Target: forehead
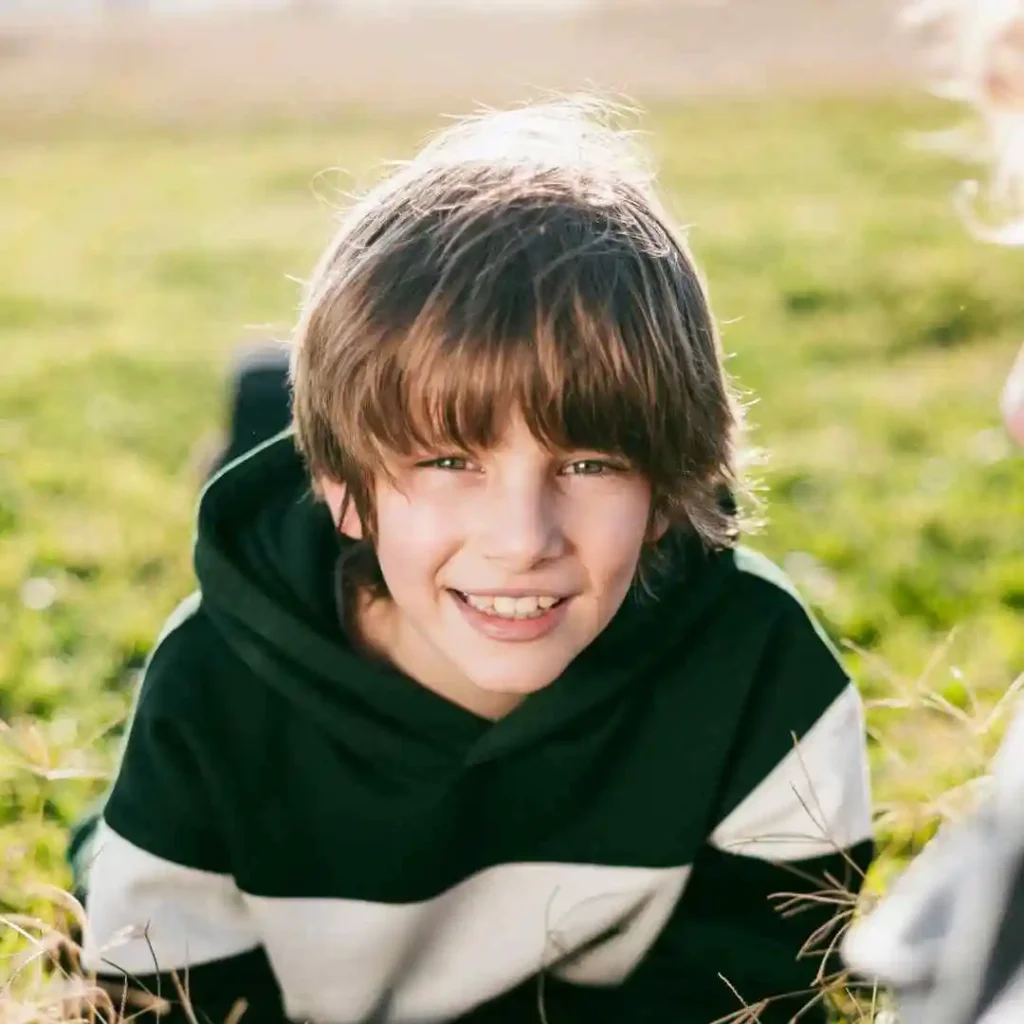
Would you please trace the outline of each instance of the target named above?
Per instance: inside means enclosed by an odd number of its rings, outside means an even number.
[[[353,464],[365,475],[423,452],[476,453],[504,450],[563,452],[587,451],[617,454],[653,480],[674,475],[685,461],[680,448],[690,441],[689,397],[695,389],[684,386],[686,338],[672,334],[672,324],[657,325],[625,300],[598,299],[595,282],[582,292],[571,286],[577,275],[568,268],[569,282],[546,282],[550,294],[539,295],[525,283],[531,275],[513,275],[515,288],[470,287],[416,311],[412,321],[370,323],[352,344],[353,356],[337,389],[337,428]]]
[[[531,430],[520,408],[512,408],[504,424],[499,427],[499,431],[488,451],[499,454],[516,453],[555,453],[563,450],[563,446],[547,441]]]

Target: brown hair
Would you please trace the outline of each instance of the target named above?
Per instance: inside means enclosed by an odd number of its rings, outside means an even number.
[[[373,482],[389,455],[448,447],[461,451],[482,451],[498,440],[509,413],[518,410],[537,439],[563,450],[599,450],[624,456],[651,481],[653,513],[667,517],[674,533],[697,534],[710,549],[732,546],[738,535],[736,507],[722,498],[740,487],[737,465],[741,410],[728,382],[705,288],[683,238],[671,227],[626,136],[602,124],[592,103],[567,102],[474,116],[441,133],[416,156],[348,210],[310,283],[295,338],[292,368],[296,435],[312,476],[344,482],[373,544]]]

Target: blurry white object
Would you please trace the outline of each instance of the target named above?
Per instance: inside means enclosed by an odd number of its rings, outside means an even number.
[[[847,964],[857,973],[896,990],[900,1024],[1021,1024],[1024,1020],[1024,716],[1020,715],[1008,734],[995,763],[992,786],[983,809],[967,822],[946,827],[913,863],[875,912],[852,928],[842,947]]]
[[[916,0],[905,7],[905,20],[929,36],[935,88],[939,94],[971,104],[981,123],[983,152],[978,154],[991,169],[985,183],[967,182],[958,196],[958,206],[974,234],[987,241],[1014,246],[1024,245],[1024,0]]]

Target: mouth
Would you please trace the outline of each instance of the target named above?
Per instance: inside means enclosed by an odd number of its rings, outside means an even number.
[[[570,597],[547,594],[524,595],[476,594],[450,588],[450,593],[464,605],[483,615],[499,620],[512,621],[539,619],[545,617],[568,601]]]

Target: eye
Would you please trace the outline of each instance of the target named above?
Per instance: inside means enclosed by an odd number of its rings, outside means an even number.
[[[469,462],[467,458],[459,456],[446,456],[419,462],[417,466],[421,468],[433,468],[448,471],[459,471],[469,469]]]
[[[599,476],[622,471],[622,467],[601,459],[588,458],[577,460],[568,464],[565,469],[566,475],[589,476]]]

